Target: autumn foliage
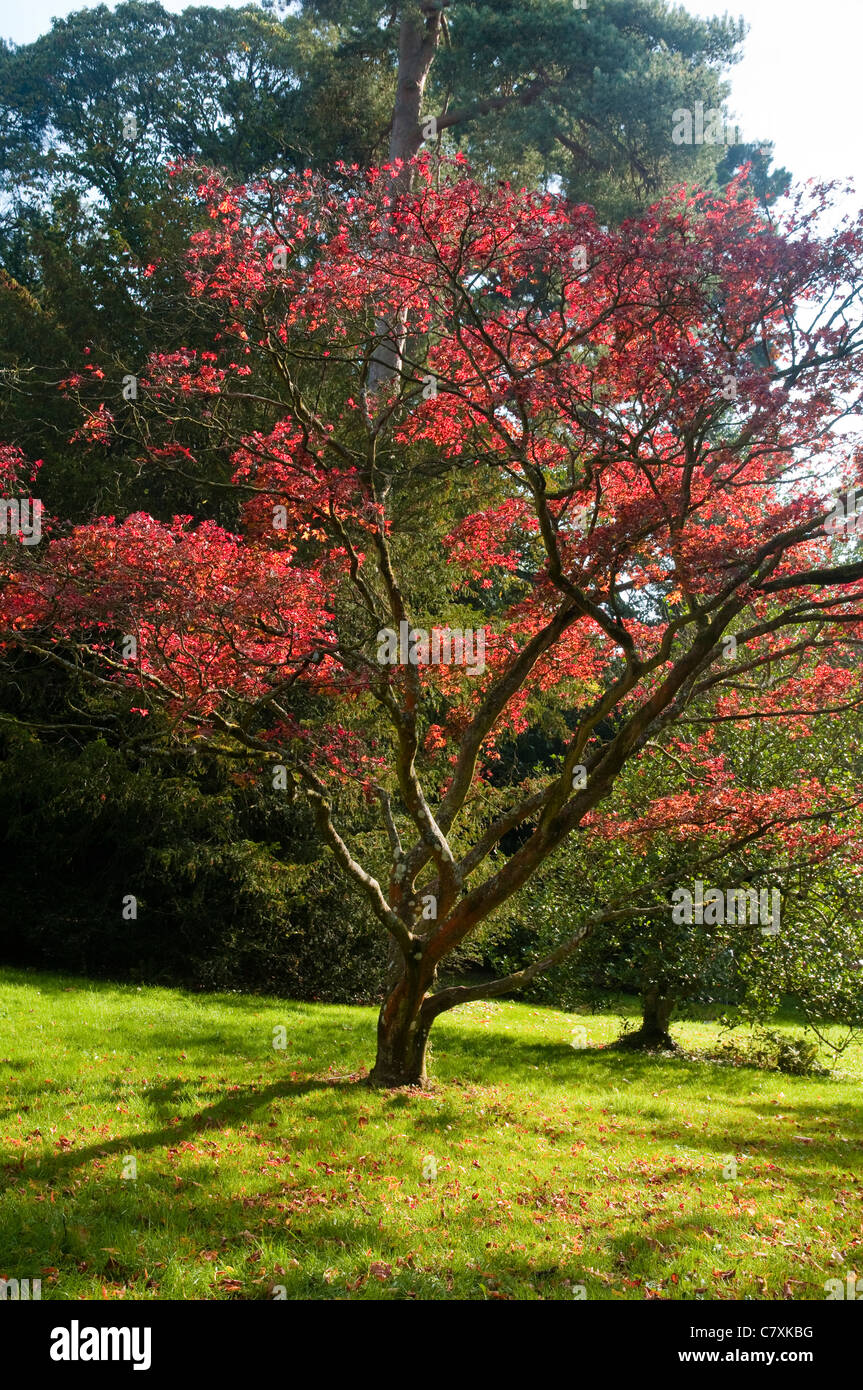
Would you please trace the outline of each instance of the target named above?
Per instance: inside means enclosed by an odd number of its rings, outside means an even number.
[[[217,323],[209,343],[151,355],[128,402],[106,369],[91,362],[63,384],[81,403],[84,447],[134,441],[144,469],[176,471],[236,499],[236,528],[191,516],[162,520],[141,514],[63,529],[35,555],[4,546],[1,614],[4,643],[80,670],[141,712],[166,711],[173,740],[203,736],[269,788],[274,766],[313,805],[321,834],[393,939],[390,989],[382,1008],[375,1080],[389,1085],[423,1079],[426,1035],[436,1014],[467,999],[510,990],[575,947],[597,914],[553,955],[494,985],[433,990],[439,962],[519,888],[573,831],[582,854],[595,836],[643,837],[716,832],[734,846],[772,834],[822,855],[843,839],[828,821],[842,794],[817,781],[744,792],[711,749],[711,721],[779,720],[804,737],[807,718],[860,701],[863,572],[852,539],[824,534],[836,489],[863,483],[859,446],[832,426],[859,408],[863,223],[849,222],[827,242],[816,231],[827,192],[798,197],[783,224],[774,224],[734,185],[722,197],[680,190],[615,232],[597,226],[591,208],[505,186],[485,190],[459,164],[445,170],[420,161],[411,193],[398,192],[387,169],[231,189],[219,175],[178,168],[208,207],[212,226],[193,237],[187,269],[190,323]],[[376,634],[406,622],[410,631],[450,625],[484,630],[487,662],[481,675],[450,664],[380,665]],[[686,792],[634,806],[615,797],[620,769],[663,742],[690,777]],[[500,776],[501,747],[529,727],[550,729],[564,751],[524,780]],[[378,843],[362,853],[341,834],[339,807],[352,798],[375,809]],[[702,726],[685,736],[677,725],[696,710]],[[499,842],[518,828],[520,847],[504,855]]]

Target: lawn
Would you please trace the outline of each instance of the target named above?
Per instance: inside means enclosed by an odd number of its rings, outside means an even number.
[[[52,974],[3,969],[0,973],[0,1162],[0,1277],[42,1278],[42,1298],[589,1299],[825,1299],[824,1280],[863,1270],[863,1051],[848,1051],[831,1078],[800,1078],[695,1059],[719,1042],[717,1024],[677,1023],[673,1029],[687,1056],[654,1059],[607,1050],[620,1019],[567,1014],[522,1003],[472,1004],[435,1023],[431,1053],[432,1085],[421,1093],[373,1092],[359,1082],[373,1055],[374,1010],[94,982]],[[571,1046],[577,1027],[587,1029],[587,1048]],[[279,1026],[286,1030],[286,1048],[272,1047]]]

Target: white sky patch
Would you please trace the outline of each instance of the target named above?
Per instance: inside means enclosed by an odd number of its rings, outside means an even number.
[[[65,18],[77,11],[95,8],[106,0],[29,0],[24,4],[6,0],[0,12],[0,36],[19,44],[28,43],[50,30],[52,18]],[[173,13],[179,13],[190,6],[190,0],[160,0],[164,9]],[[207,0],[208,6],[214,8],[240,8],[250,0]],[[116,8],[116,3],[108,3],[110,9]]]
[[[860,81],[860,49],[863,42],[863,4],[855,0],[741,0],[736,4],[721,0],[689,0],[683,7],[697,16],[741,16],[749,26],[741,61],[730,70],[731,94],[728,105],[739,123],[744,140],[773,140],[775,164],[787,167],[796,181],[853,178],[863,199],[863,146],[858,108]]]

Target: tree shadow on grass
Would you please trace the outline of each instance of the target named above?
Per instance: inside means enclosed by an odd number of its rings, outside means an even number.
[[[137,1154],[160,1148],[176,1148],[179,1142],[199,1136],[204,1131],[232,1127],[251,1118],[262,1108],[268,1107],[276,1100],[295,1099],[312,1092],[342,1088],[349,1093],[357,1091],[367,1092],[364,1077],[314,1078],[296,1082],[278,1081],[261,1089],[252,1086],[235,1091],[189,1116],[157,1129],[137,1131],[119,1138],[106,1138],[96,1143],[53,1154],[23,1160],[14,1165],[4,1164],[5,1169],[13,1173],[13,1185],[24,1179],[33,1179],[43,1183],[54,1180],[61,1181],[64,1175],[97,1159],[118,1155]],[[166,1090],[173,1091],[174,1082]]]
[[[684,1057],[654,1057],[646,1054],[618,1052],[609,1047],[573,1048],[569,1043],[525,1041],[511,1032],[470,1030],[462,1033],[448,1032],[432,1038],[432,1057],[446,1062],[444,1071],[456,1074],[463,1080],[459,1062],[466,1063],[470,1069],[470,1079],[480,1083],[511,1078],[514,1072],[540,1070],[548,1080],[565,1086],[580,1069],[606,1072],[612,1079],[624,1076],[634,1079],[656,1074],[657,1067],[668,1061],[673,1063],[676,1075],[689,1072],[695,1076],[707,1064],[690,1061]]]
[[[14,1181],[35,1180],[43,1190],[65,1182],[62,1207],[32,1207],[25,1192],[20,1215],[57,1225],[49,1262],[60,1267],[58,1291],[86,1258],[89,1275],[115,1285],[127,1283],[132,1297],[158,1296],[158,1281],[142,1288],[141,1269],[173,1248],[176,1259],[180,1238],[211,1247],[214,1261],[235,1266],[235,1276],[225,1276],[206,1296],[264,1300],[272,1283],[286,1285],[287,1297],[325,1299],[486,1298],[466,1240],[454,1231],[455,1265],[449,1272],[439,1251],[434,1256],[432,1273],[404,1267],[411,1243],[408,1230],[398,1228],[372,1194],[339,1189],[338,1182],[358,1160],[350,1145],[332,1163],[336,1180],[284,1173],[268,1190],[244,1195],[244,1187],[227,1197],[218,1187],[213,1165],[184,1154],[182,1176],[160,1170],[136,1185],[107,1180],[78,1187],[75,1170],[93,1159],[177,1148],[184,1141],[252,1118],[275,1102],[331,1091],[349,1101],[368,1102],[371,1094],[354,1080],[314,1078],[240,1089],[175,1124],[43,1157],[40,1170],[31,1161],[14,1170]],[[638,1277],[660,1281],[667,1275],[664,1250],[655,1248],[642,1214],[614,1212],[611,1232],[590,1234],[582,1256],[567,1255],[559,1266],[556,1246],[549,1246],[547,1266],[538,1234],[530,1253],[488,1251],[481,1258],[489,1289],[533,1288],[537,1297],[570,1298],[565,1280],[588,1282],[590,1297],[647,1297],[623,1284],[638,1266]],[[681,1130],[681,1117],[667,1114],[656,1120],[627,1114],[633,1128],[643,1128],[653,1141],[642,1157],[657,1160],[642,1171],[645,1192],[663,1191],[665,1206],[691,1196],[693,1182],[704,1184],[709,1176],[672,1163],[663,1147],[681,1146],[716,1155],[716,1173],[727,1153],[747,1147],[754,1165],[784,1162],[783,1179],[805,1196],[833,1200],[838,1177],[836,1167],[818,1168],[826,1157],[820,1145],[801,1146],[788,1136],[751,1136],[748,1107],[728,1131]],[[595,1169],[579,1173],[581,1191],[596,1193],[619,1182],[614,1152],[597,1144],[589,1160]],[[526,1181],[524,1211],[547,1212],[546,1193],[570,1185],[574,1197],[580,1190],[576,1178],[564,1170],[534,1188]],[[424,1140],[430,1117],[404,1095],[379,1092],[382,1112],[396,1110]],[[435,1128],[451,1122],[455,1142],[470,1128],[488,1128],[495,1116],[481,1120],[475,1108],[464,1115],[450,1109],[444,1092],[443,1108],[432,1117]],[[579,1272],[590,1263],[590,1246],[616,1251],[620,1280],[613,1272],[608,1286]],[[659,1245],[667,1248],[700,1229],[698,1217],[685,1216],[669,1226],[663,1213]],[[98,1239],[77,1241],[72,1228],[75,1221],[106,1229],[103,1250]],[[250,1259],[256,1242],[278,1252],[266,1258],[286,1268],[259,1276],[263,1258]],[[130,1247],[138,1228],[150,1228],[149,1252],[138,1261]],[[568,1060],[578,1075],[590,1071],[594,1063],[583,1052]],[[563,1161],[581,1123],[575,1117],[570,1134],[561,1134]],[[345,1274],[360,1272],[363,1286],[351,1292],[345,1284]],[[495,1225],[491,1191],[485,1199],[491,1237]],[[250,1177],[268,1165],[251,1153]],[[391,1275],[370,1272],[380,1259],[392,1266]],[[802,1107],[813,1121],[822,1113],[814,1101]],[[342,1272],[335,1282],[327,1274],[328,1265]],[[693,1263],[704,1262],[704,1251],[693,1252]],[[166,1097],[173,1097],[177,1081],[166,1086]],[[312,1148],[317,1142],[313,1124],[308,1131]]]
[[[449,1075],[479,1083],[504,1080],[532,1069],[541,1071],[545,1080],[566,1086],[578,1075],[594,1077],[605,1075],[614,1083],[623,1078],[633,1083],[654,1079],[663,1082],[702,1084],[708,1075],[726,1092],[750,1094],[755,1080],[773,1082],[779,1087],[801,1081],[816,1081],[828,1088],[848,1084],[832,1077],[794,1077],[749,1066],[735,1067],[722,1062],[681,1053],[674,1054],[619,1051],[610,1045],[575,1048],[567,1043],[548,1041],[527,1041],[505,1030],[470,1030],[459,1033],[452,1031],[432,1036],[432,1059],[442,1063],[440,1080],[450,1079]],[[855,1107],[850,1103],[836,1100],[835,1105],[853,1112]],[[465,1074],[461,1062],[468,1064],[470,1075]]]

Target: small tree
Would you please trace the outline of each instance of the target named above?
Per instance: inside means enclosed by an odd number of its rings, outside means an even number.
[[[847,442],[825,455],[831,422],[853,407],[863,341],[861,227],[853,223],[828,243],[817,238],[812,211],[796,205],[783,228],[769,226],[735,186],[723,198],[678,192],[613,235],[598,228],[589,208],[502,187],[486,192],[459,169],[447,179],[419,165],[416,190],[396,197],[390,174],[357,175],[352,197],[314,176],[232,190],[215,174],[198,184],[214,225],[194,238],[189,276],[192,303],[216,305],[222,321],[211,351],[156,355],[126,397],[96,369],[68,383],[86,401],[85,440],[100,446],[119,434],[140,440],[142,465],[175,469],[242,503],[236,534],[207,521],[104,518],[55,539],[44,553],[4,551],[3,641],[133,692],[142,721],[153,704],[172,714],[174,738],[200,737],[286,794],[306,796],[338,865],[363,891],[393,946],[372,1081],[383,1086],[421,1083],[433,1019],[466,1000],[508,993],[566,956],[595,924],[628,909],[615,903],[586,915],[567,942],[526,968],[490,983],[434,990],[437,968],[577,830],[609,813],[620,774],[648,743],[671,738],[693,698],[709,686],[746,712],[748,672],[770,666],[817,711],[860,680],[846,655],[860,635],[863,563],[835,556],[825,532],[831,466],[855,478]],[[545,721],[564,736],[564,754],[553,771],[501,786],[493,780],[500,749],[515,732]],[[378,804],[380,833],[349,844],[341,830],[352,798]],[[399,369],[383,383],[372,369],[391,321],[406,330]],[[802,677],[782,662],[810,649],[822,658]],[[695,777],[686,794],[710,822],[710,805]],[[511,832],[522,841],[507,857],[495,851]]]
[[[511,907],[486,947],[494,966],[512,970],[568,941],[584,917],[613,901],[627,905],[619,916],[607,918],[551,977],[537,981],[532,993],[568,1009],[584,1003],[601,1008],[620,991],[639,994],[642,1014],[641,1026],[620,1036],[620,1047],[674,1050],[670,1021],[694,1004],[730,1007],[752,1021],[768,1021],[785,995],[793,993],[810,1026],[818,1028],[820,1018],[857,1028],[862,1008],[848,987],[863,951],[860,916],[852,906],[861,850],[859,721],[822,714],[799,739],[801,711],[792,696],[777,703],[775,676],[765,670],[749,675],[750,697],[745,721],[721,713],[723,700],[694,699],[672,745],[649,745],[618,779],[613,812],[586,818],[576,855],[567,844],[550,858]],[[722,910],[685,913],[675,910],[681,889],[698,892],[703,899],[717,889],[723,894]],[[753,886],[766,887],[777,896],[764,903],[779,910],[765,922],[751,894]],[[660,884],[666,900],[656,903]]]

